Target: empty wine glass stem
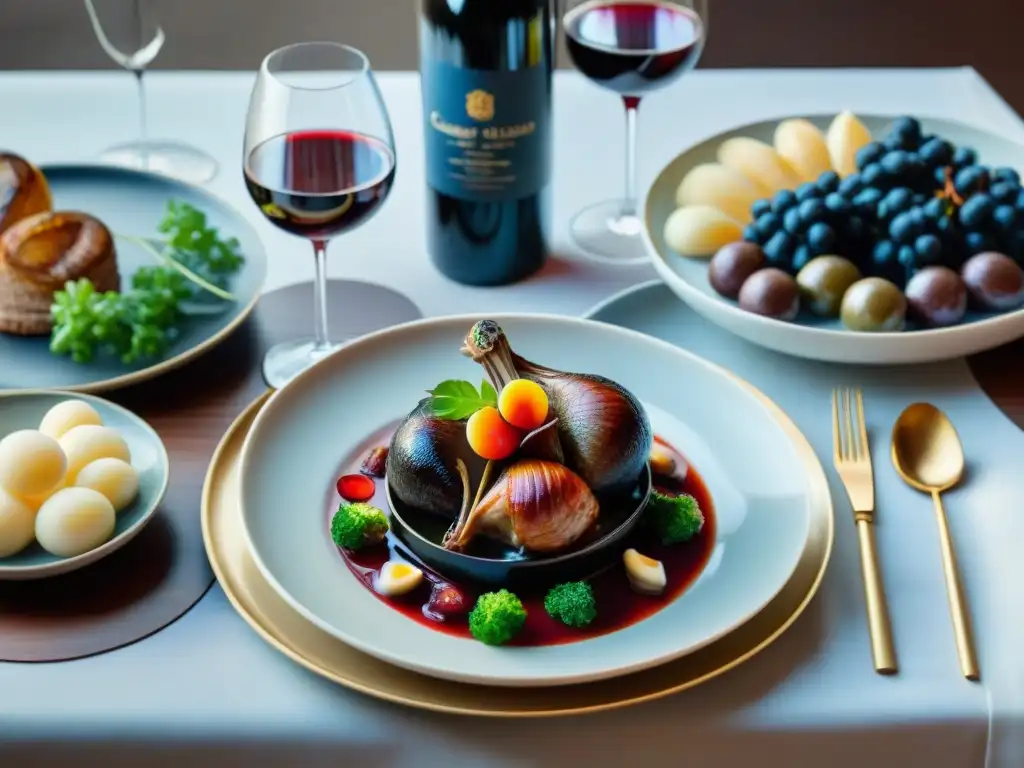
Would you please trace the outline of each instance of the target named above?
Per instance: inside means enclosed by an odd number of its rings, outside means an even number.
[[[624,98],[626,117],[626,128],[625,191],[623,205],[622,216],[633,216],[636,212],[636,145],[637,123],[637,111],[639,104],[639,99],[632,97]]]
[[[145,166],[148,166],[147,158],[146,145],[148,137],[147,112],[144,83],[143,81],[144,69],[132,69],[131,71],[136,81],[138,92],[139,105],[138,106],[139,111],[140,151]]]
[[[326,256],[327,242],[323,240],[313,240],[315,256],[314,312],[315,320],[314,355],[325,353],[331,348],[329,340],[327,305],[327,275]]]

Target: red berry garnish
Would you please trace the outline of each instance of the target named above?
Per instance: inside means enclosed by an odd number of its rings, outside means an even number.
[[[342,475],[337,481],[336,487],[340,496],[348,502],[366,502],[374,496],[376,488],[374,480],[366,475],[358,474]]]

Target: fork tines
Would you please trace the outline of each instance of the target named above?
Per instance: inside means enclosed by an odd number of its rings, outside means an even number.
[[[850,497],[855,512],[868,517],[874,510],[874,497],[872,465],[861,390],[857,388],[835,388],[832,397],[833,439],[834,464]]]
[[[870,451],[865,420],[862,393],[859,388],[835,388],[832,394],[833,437],[834,459],[835,463],[862,462],[870,462]]]

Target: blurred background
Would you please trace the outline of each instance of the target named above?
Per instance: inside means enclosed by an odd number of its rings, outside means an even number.
[[[1024,108],[1024,58],[1018,58],[1024,13],[1022,0],[710,0],[710,36],[700,67],[903,66],[975,66],[1019,112]],[[353,43],[369,54],[377,70],[416,69],[416,0],[153,0],[156,13],[168,38],[152,69],[254,69],[267,51],[298,40],[329,39]],[[0,69],[112,68],[116,65],[103,53],[90,30],[82,0],[0,0]],[[98,7],[122,5],[130,17],[130,0],[95,0]]]

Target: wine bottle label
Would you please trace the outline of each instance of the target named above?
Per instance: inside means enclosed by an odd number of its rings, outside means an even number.
[[[536,194],[548,184],[550,173],[549,143],[550,121],[550,73],[544,65],[512,71],[475,70],[458,67],[445,62],[424,61],[421,69],[426,129],[427,182],[431,188],[453,197],[476,200],[502,200],[524,198]]]

